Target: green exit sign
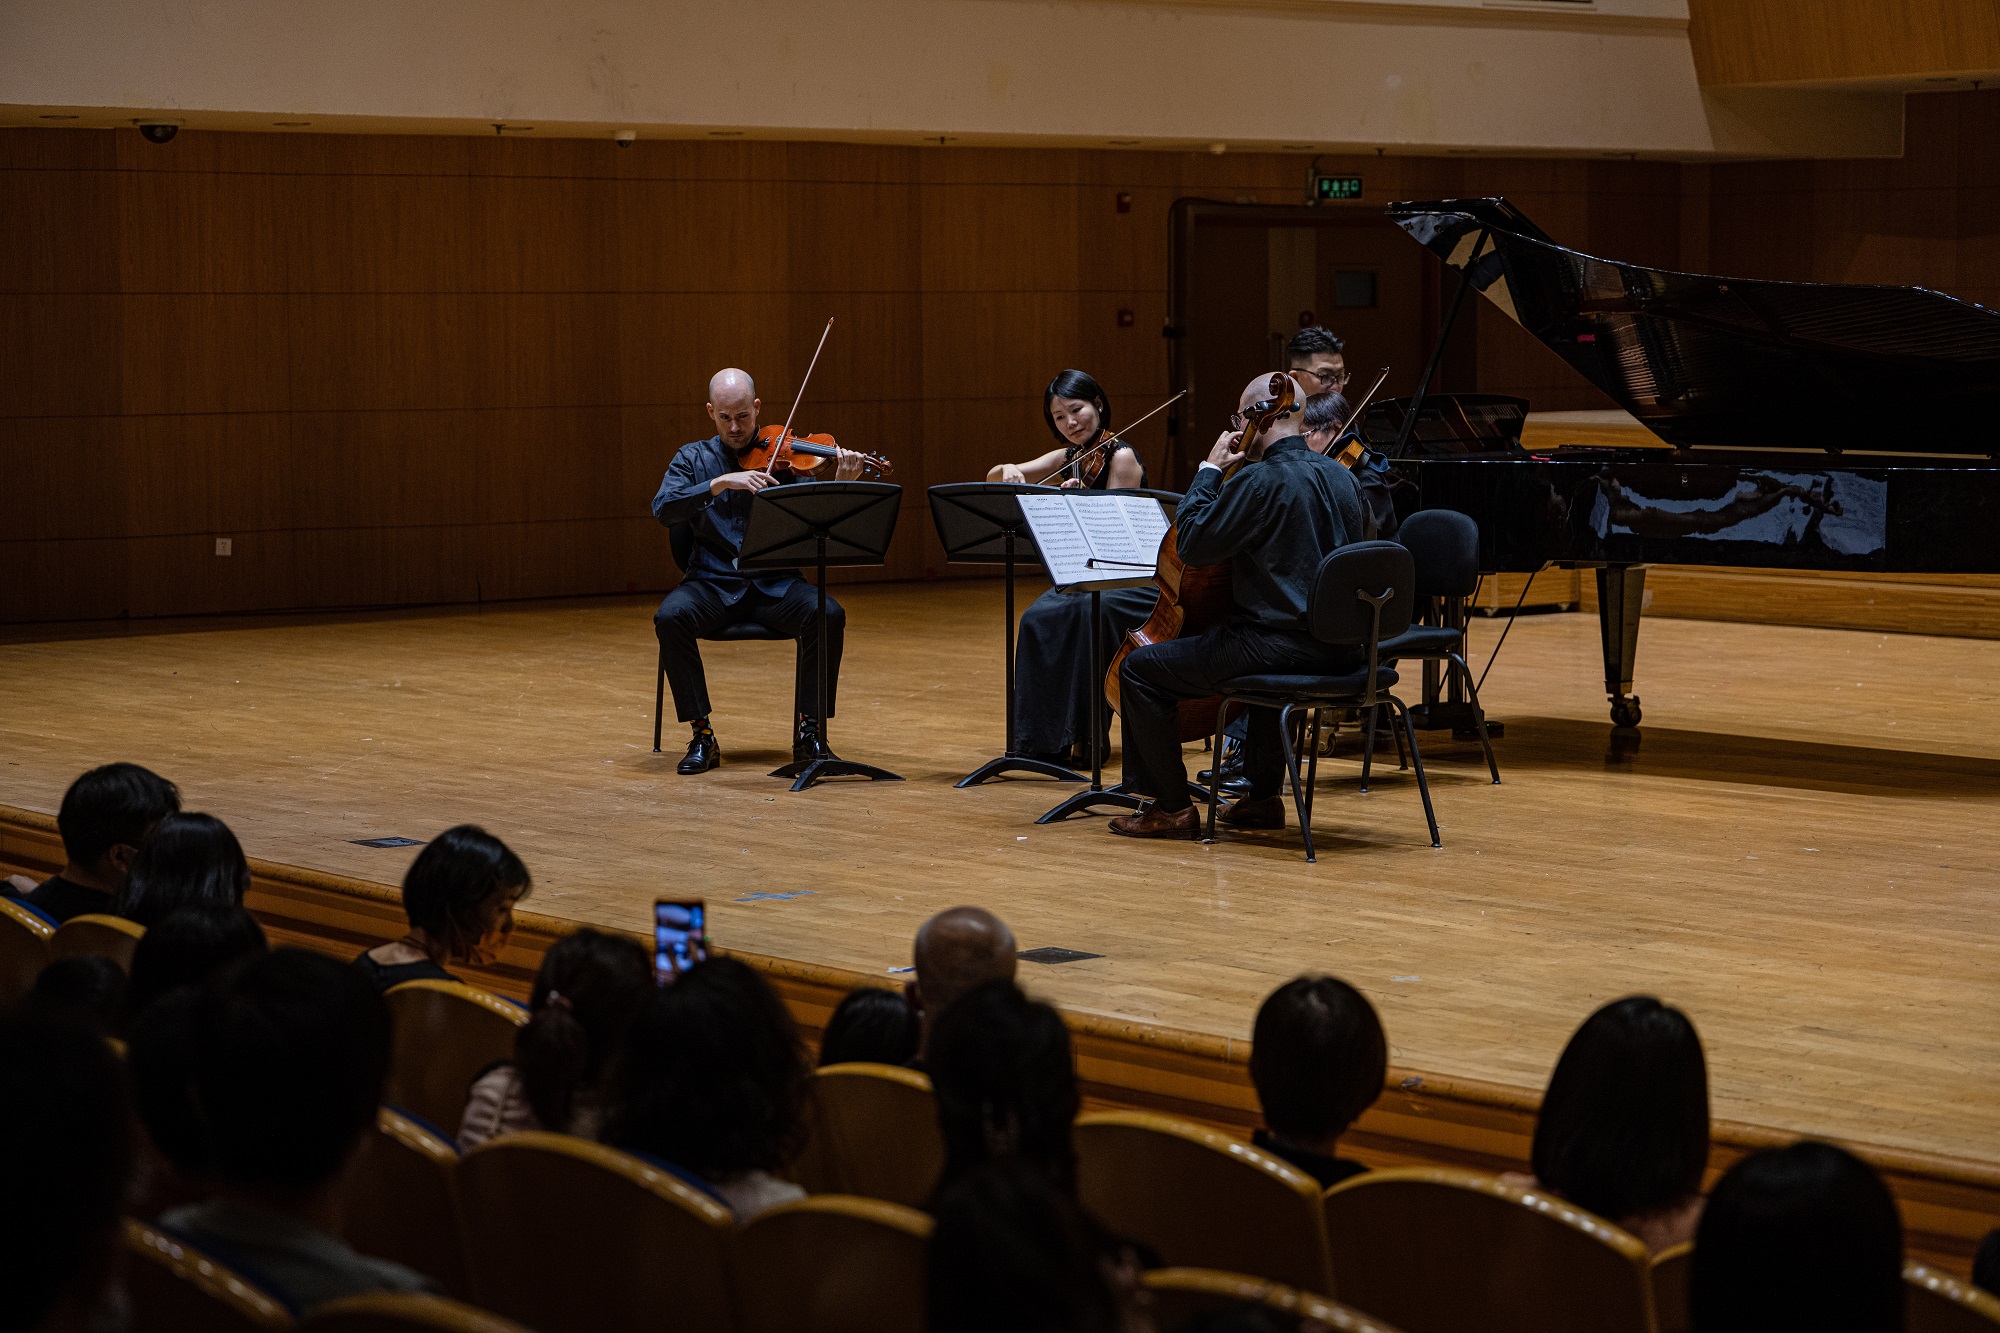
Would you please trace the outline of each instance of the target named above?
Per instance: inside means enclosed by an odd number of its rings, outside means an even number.
[[[1363,181],[1360,175],[1322,175],[1315,177],[1315,199],[1319,201],[1352,200],[1362,198]]]

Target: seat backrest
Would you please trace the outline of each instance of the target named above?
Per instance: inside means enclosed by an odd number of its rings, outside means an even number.
[[[297,1326],[304,1333],[499,1333],[529,1333],[522,1326],[510,1320],[456,1300],[424,1293],[370,1293],[329,1302],[316,1308]]]
[[[849,1193],[919,1208],[928,1198],[943,1168],[944,1152],[930,1080],[924,1074],[897,1066],[859,1062],[824,1066],[815,1072],[807,1107],[808,1141],[793,1174],[810,1193]]]
[[[457,1171],[459,1207],[473,1297],[478,1304],[545,1333],[586,1333],[637,1328],[732,1329],[736,1322],[726,1264],[733,1216],[727,1206],[669,1172],[635,1156],[583,1139],[535,1131],[506,1135],[478,1146],[463,1157]]]
[[[1243,1142],[1197,1124],[1150,1112],[1089,1113],[1075,1123],[1079,1195],[1086,1208],[1113,1232],[1151,1247],[1163,1264],[1237,1272],[1327,1294],[1335,1294],[1327,1264],[1316,1181],[1294,1167]]]
[[[49,944],[55,929],[36,912],[16,900],[0,897],[0,1007],[10,1006],[32,988],[37,977],[50,960]]]
[[[1479,575],[1479,532],[1477,522],[1466,514],[1446,509],[1428,509],[1411,514],[1398,528],[1396,540],[1410,550],[1413,558],[1416,597],[1470,597],[1476,589]]]
[[[1653,1319],[1647,1251],[1636,1237],[1543,1191],[1518,1188],[1476,1173],[1442,1168],[1408,1168],[1360,1174],[1331,1188],[1324,1197],[1327,1236],[1337,1292],[1343,1302],[1411,1333],[1452,1333],[1473,1327],[1491,1333],[1652,1333]]]
[[[1336,549],[1321,562],[1309,598],[1308,614],[1311,633],[1320,641],[1337,645],[1367,645],[1375,624],[1374,607],[1359,595],[1379,596],[1386,591],[1390,594],[1381,607],[1379,635],[1383,640],[1405,632],[1412,622],[1415,602],[1414,562],[1409,550],[1395,541],[1356,542]]]
[[[1687,1333],[1691,1326],[1689,1291],[1692,1263],[1692,1242],[1684,1242],[1655,1254],[1650,1262],[1652,1295],[1658,1333]]]
[[[123,1246],[127,1253],[126,1284],[132,1307],[134,1329],[195,1329],[224,1333],[290,1328],[294,1322],[288,1310],[273,1296],[185,1241],[128,1218],[123,1221]]]
[[[819,1195],[761,1213],[734,1237],[737,1306],[743,1333],[923,1333],[925,1322],[925,1259],[932,1223],[925,1213],[902,1205],[850,1195]]]
[[[1394,1329],[1347,1306],[1323,1296],[1247,1275],[1195,1268],[1167,1268],[1145,1272],[1141,1282],[1151,1295],[1152,1313],[1158,1327],[1169,1330],[1195,1317],[1211,1312],[1259,1306],[1328,1328],[1338,1333],[1397,1333]]]
[[[1914,1262],[1906,1262],[1903,1271],[1905,1286],[1905,1333],[1991,1333],[2000,1328],[2000,1299],[1952,1277]]]
[[[381,1107],[373,1131],[366,1136],[345,1181],[342,1202],[342,1234],[357,1251],[398,1262],[428,1276],[455,1297],[470,1295],[457,1214],[454,1173],[459,1159],[454,1143],[436,1129],[389,1107]]]
[[[417,980],[393,987],[386,994],[393,1025],[392,1063],[384,1102],[429,1122],[448,1134],[456,1134],[473,1080],[489,1065],[511,1058],[517,1029],[526,1022],[526,1011],[506,999],[455,981]]]
[[[58,927],[48,941],[51,960],[83,956],[102,956],[110,958],[129,972],[132,956],[138,941],[144,935],[144,928],[126,919],[106,914],[87,913],[70,918]]]

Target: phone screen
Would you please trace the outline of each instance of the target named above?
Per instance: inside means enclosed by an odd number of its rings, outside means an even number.
[[[654,926],[656,979],[664,984],[708,956],[705,928],[705,903],[701,900],[658,900],[655,905]]]

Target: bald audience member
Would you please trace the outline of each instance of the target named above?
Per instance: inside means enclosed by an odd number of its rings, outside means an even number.
[[[1017,944],[1011,931],[996,915],[980,907],[960,906],[935,914],[920,927],[914,942],[914,978],[908,993],[923,1022],[923,1043],[927,1043],[938,1015],[957,999],[986,982],[1015,979],[1017,967]]]
[[[676,770],[684,776],[708,771],[720,764],[721,754],[710,720],[711,707],[698,641],[736,624],[755,622],[797,640],[794,759],[803,763],[826,755],[817,697],[816,590],[794,569],[742,571],[737,564],[755,492],[799,479],[788,470],[745,469],[741,455],[756,444],[761,403],[748,373],[731,367],[716,373],[709,382],[707,409],[717,434],[678,449],[651,504],[655,519],[674,532],[676,550],[686,548],[682,581],[661,603],[654,622],[678,718],[692,727],[688,751]],[[828,714],[832,714],[844,636],[844,610],[829,596],[827,644],[829,659]],[[852,480],[861,474],[862,455],[840,448],[832,479]]]

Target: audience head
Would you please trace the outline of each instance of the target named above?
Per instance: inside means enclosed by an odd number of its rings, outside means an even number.
[[[334,1182],[375,1117],[390,1063],[390,1021],[385,1003],[361,972],[324,956],[295,949],[281,949],[240,960],[197,997],[193,1011],[192,1079],[209,1169],[221,1185],[277,1207],[304,1202]]]
[[[1387,1068],[1387,1048],[1383,1028],[1370,1002],[1350,984],[1330,976],[1302,976],[1278,988],[1261,1006],[1254,1024],[1250,1071],[1267,1125],[1275,1136],[1306,1149],[1319,1150],[1342,1134],[1381,1093]]]
[[[871,1062],[895,1065],[907,1064],[918,1053],[922,1022],[903,994],[877,987],[860,987],[848,993],[831,1016],[823,1034],[818,1062],[820,1066],[853,1062]]]
[[[1012,932],[997,916],[981,907],[963,906],[945,910],[929,918],[916,934],[913,957],[915,978],[913,993],[927,1032],[950,1003],[976,987],[997,980],[1013,980],[1017,969],[1017,946]]]
[[[773,988],[746,963],[728,956],[714,956],[695,965],[652,996],[634,1020],[612,1074],[606,1141],[625,1150],[653,1155],[709,1179],[723,1180],[755,1170],[775,1171],[788,1163],[801,1147],[803,1104],[810,1072],[795,1025]]]
[[[240,907],[251,883],[246,858],[233,832],[221,821],[205,813],[171,813],[161,819],[140,850],[115,901],[114,913],[149,928],[183,907]]]
[[[402,888],[406,915],[412,927],[422,932],[446,958],[477,963],[493,962],[511,932],[513,906],[530,892],[533,882],[524,864],[504,843],[477,826],[466,824],[447,829],[421,850],[405,876]]]
[[[542,1127],[558,1130],[570,1124],[578,1091],[598,1087],[611,1056],[654,989],[652,963],[645,949],[631,939],[583,928],[561,938],[547,952],[530,993],[531,1018],[515,1035],[515,1062],[528,1101]]]
[[[136,764],[114,763],[87,771],[75,780],[64,794],[57,820],[69,867],[95,876],[104,887],[114,890],[122,885],[141,846],[162,818],[180,809],[180,793],[173,783]]]
[[[1902,1236],[1897,1206],[1886,1186],[1867,1165],[1845,1151],[1823,1143],[1803,1141],[1782,1149],[1762,1150],[1743,1159],[1721,1178],[1708,1200],[1699,1223],[1690,1277],[1690,1312],[1696,1333],[1761,1333],[1780,1328],[1806,1328],[1837,1333],[1894,1333],[1903,1327]]]
[[[1709,1150],[1710,1114],[1705,1060],[1699,1038],[1687,1017],[1652,997],[1634,996],[1605,1005],[1585,1021],[1567,1045],[1551,1077],[1538,1115],[1532,1148],[1533,1170],[1541,1185],[1577,1205],[1614,1222],[1680,1204],[1699,1192]]]
[[[233,961],[269,948],[262,928],[248,910],[240,906],[196,906],[177,909],[147,929],[133,951],[129,984],[125,993],[125,1014],[136,1015],[161,995],[178,987],[203,985]]]
[[[2000,1296],[2000,1229],[1995,1229],[1985,1235],[1975,1254],[1971,1275],[1973,1284],[1989,1294]]]
[[[25,1008],[42,1015],[70,1020],[107,1036],[117,1022],[127,991],[126,974],[116,961],[103,956],[89,955],[56,960],[42,969],[23,1003]]]
[[[1039,1169],[1060,1188],[1073,1191],[1075,1176],[1072,1125],[1080,1105],[1068,1030],[1054,1007],[1029,999],[1012,981],[995,981],[974,989],[946,1010],[931,1033],[927,1062],[947,1157],[942,1180],[950,1182],[984,1161],[1017,1157]]]
[[[207,1151],[203,1126],[196,1110],[193,1082],[194,1019],[198,994],[193,989],[181,988],[164,993],[138,1014],[130,1029],[126,1064],[136,1111],[153,1150],[188,1182],[195,1182],[206,1173]]]
[[[85,1027],[41,1015],[19,1014],[0,1021],[0,1069],[5,1069],[9,1091],[0,1101],[0,1139],[10,1146],[0,1160],[0,1256],[4,1256],[5,1297],[0,1300],[0,1330],[30,1330],[52,1326],[94,1326],[91,1316],[115,1267],[119,1220],[133,1160],[123,1072],[104,1039]]]

